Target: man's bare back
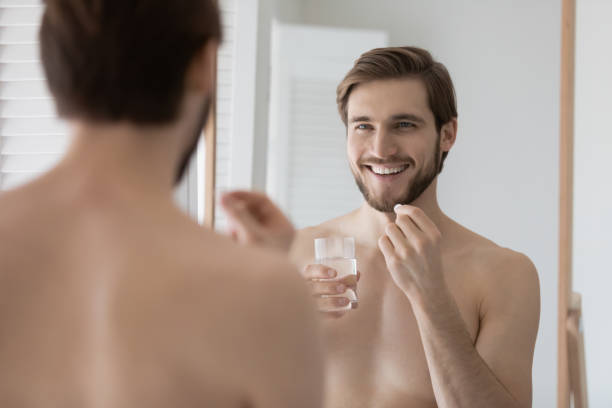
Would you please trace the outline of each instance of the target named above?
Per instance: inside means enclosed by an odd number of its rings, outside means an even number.
[[[314,263],[314,238],[329,236],[355,236],[357,262],[360,278],[358,285],[359,307],[336,319],[327,319],[323,325],[328,353],[326,359],[328,378],[325,407],[379,407],[383,408],[420,407],[437,407],[418,325],[409,300],[393,281],[378,245],[371,223],[363,220],[364,210],[360,209],[317,226],[298,231],[291,254],[294,261],[301,268]],[[522,255],[500,247],[447,218],[444,222],[444,242],[442,256],[445,280],[456,302],[472,343],[477,345],[481,321],[485,318],[487,299],[495,297],[511,301],[512,287],[521,286],[525,278],[532,292],[537,289],[537,277],[528,259]],[[534,314],[530,322],[524,322],[524,332],[529,333],[537,330],[537,304],[533,304],[533,299],[525,299],[531,303],[527,306]],[[505,339],[499,339],[497,351],[507,351]]]
[[[222,37],[220,15],[215,1],[148,2],[98,1],[46,1],[40,28],[40,53],[46,80],[60,118],[65,120],[71,136],[70,148],[57,166],[28,184],[0,195],[0,407],[217,407],[222,408],[291,407],[314,408],[321,406],[323,375],[316,313],[306,286],[293,266],[271,251],[237,247],[233,242],[199,225],[176,207],[172,192],[183,177],[205,128],[215,87],[216,55]]]
[[[238,247],[229,240],[204,229],[174,207],[169,193],[167,200],[142,199],[137,192],[89,182],[72,169],[60,167],[32,184],[0,194],[0,395],[0,406],[57,407],[203,407],[256,407],[317,406],[321,380],[314,314],[308,307],[308,296],[296,271],[279,257],[265,251]]]

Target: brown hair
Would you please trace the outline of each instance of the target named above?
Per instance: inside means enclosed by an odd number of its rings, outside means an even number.
[[[450,76],[444,65],[434,60],[429,52],[421,48],[404,46],[373,49],[361,55],[356,61],[353,67],[346,75],[337,88],[337,105],[342,120],[346,126],[348,119],[347,105],[351,92],[360,84],[376,80],[403,78],[421,78],[427,90],[429,106],[434,115],[436,128],[439,134],[442,126],[457,117],[456,99],[454,87]],[[448,153],[443,152],[440,171]]]
[[[40,31],[41,57],[49,88],[56,101],[58,115],[69,118],[76,117],[97,121],[115,121],[126,120],[140,124],[167,123],[176,117],[183,96],[185,75],[195,55],[210,40],[221,40],[221,29],[219,13],[214,0],[45,0],[45,7]]]

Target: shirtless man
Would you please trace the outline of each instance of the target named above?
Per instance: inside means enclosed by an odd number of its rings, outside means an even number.
[[[299,273],[284,257],[263,249],[243,248],[194,222],[173,203],[173,191],[199,137],[213,86],[214,57],[220,37],[219,15],[213,1],[47,0],[40,36],[44,67],[59,113],[70,122],[74,140],[68,153],[56,168],[25,186],[0,194],[0,407],[209,407],[222,408],[265,407],[319,407],[322,399],[323,367],[319,345],[316,308]]]
[[[344,293],[349,285],[318,281],[334,275],[335,271],[314,263],[313,238],[329,236],[355,237],[357,262],[361,277],[358,285],[360,304],[339,319],[326,319],[324,329],[328,351],[325,406],[329,408],[484,407],[530,407],[532,393],[531,372],[534,347],[539,320],[539,286],[537,272],[526,256],[501,247],[461,226],[443,213],[437,202],[437,178],[444,160],[455,142],[457,131],[457,115],[454,89],[448,72],[424,50],[411,47],[375,49],[361,56],[339,86],[337,100],[340,114],[347,128],[347,149],[350,166],[365,200],[362,207],[350,213],[299,232],[293,244],[291,256],[302,269],[323,309],[333,300],[320,295]],[[266,236],[268,246],[275,243],[273,237],[290,237],[288,222],[270,221],[258,213],[277,214],[270,210],[254,211],[257,206],[271,208],[260,195],[233,192],[224,200],[240,202],[241,211],[233,212],[234,235],[244,242],[259,242]],[[338,306],[349,304],[346,297],[337,301]]]

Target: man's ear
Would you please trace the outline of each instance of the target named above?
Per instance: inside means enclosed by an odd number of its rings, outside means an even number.
[[[215,80],[218,43],[216,40],[208,40],[195,55],[187,71],[186,85],[187,89],[203,93],[210,94],[214,88]]]
[[[450,121],[443,125],[440,131],[441,135],[440,140],[440,150],[443,152],[449,152],[453,146],[456,140],[458,125],[457,118],[450,119]]]

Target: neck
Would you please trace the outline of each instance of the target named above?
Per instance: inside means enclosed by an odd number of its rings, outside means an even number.
[[[386,225],[395,221],[396,216],[395,212],[380,212],[373,208],[365,201],[362,206],[357,212],[358,224],[367,227],[360,230],[366,231],[367,236],[363,238],[374,243],[384,234]],[[429,218],[435,223],[442,233],[446,226],[448,225],[449,219],[442,211],[439,206],[437,198],[437,177],[431,184],[416,200],[411,203],[400,203],[403,204],[408,204],[419,208],[424,211]]]
[[[106,195],[120,194],[139,195],[171,199],[173,187],[181,153],[183,132],[179,125],[141,127],[126,123],[96,124],[80,121],[71,123],[73,138],[73,142],[67,155],[57,169],[64,169],[67,178],[85,192],[92,188]]]
[[[97,195],[127,197],[131,199],[145,198],[154,200],[158,199],[171,202],[179,165],[189,147],[193,144],[197,126],[201,125],[202,113],[205,97],[196,92],[186,94],[176,120],[167,124],[142,126],[127,122],[95,123],[82,120],[77,120],[70,123],[74,140],[68,153],[57,168],[58,173],[63,171],[61,179],[67,180],[73,190],[86,195],[92,191]]]

